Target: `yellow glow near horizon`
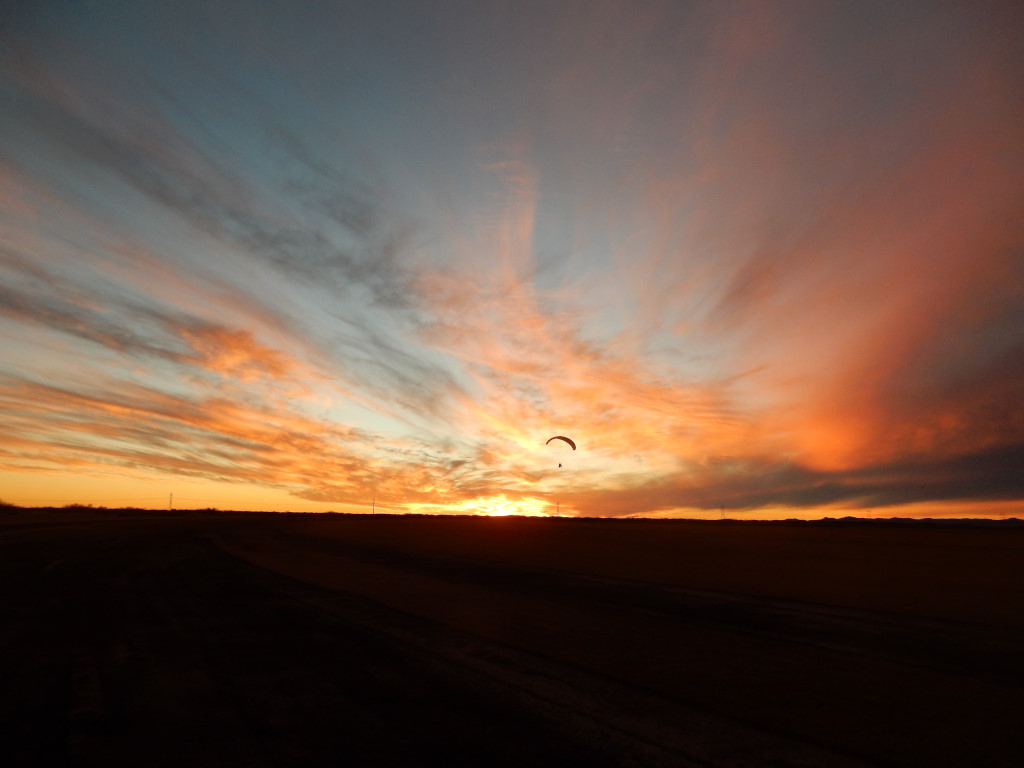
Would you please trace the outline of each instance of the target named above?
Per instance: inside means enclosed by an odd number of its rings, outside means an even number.
[[[412,513],[492,516],[496,517],[511,516],[530,516],[535,517],[556,516],[556,506],[545,500],[533,497],[511,499],[503,494],[491,496],[480,497],[443,505],[412,504],[408,505],[407,511]]]
[[[511,500],[502,495],[466,502],[483,514],[489,516],[551,516],[550,503],[534,498]]]

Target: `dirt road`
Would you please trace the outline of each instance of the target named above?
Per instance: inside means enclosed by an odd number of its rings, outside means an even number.
[[[846,601],[795,600],[791,590],[717,590],[680,583],[681,578],[641,579],[580,560],[570,568],[504,535],[505,550],[475,539],[477,528],[440,530],[436,521],[317,521],[280,517],[190,517],[6,526],[0,529],[0,594],[2,598],[0,748],[5,764],[252,766],[328,765],[403,766],[436,765],[796,765],[1019,765],[1018,726],[1024,681],[1021,628],[999,621],[874,609]],[[583,553],[594,530],[583,521],[569,536]],[[623,525],[619,550],[630,549],[628,528]],[[992,563],[992,552],[966,555]]]

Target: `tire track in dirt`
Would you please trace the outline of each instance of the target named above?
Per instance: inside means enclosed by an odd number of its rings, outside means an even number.
[[[212,526],[186,524],[83,531],[53,530],[4,548],[3,574],[18,577],[0,582],[0,596],[18,620],[5,627],[0,648],[2,671],[0,750],[7,766],[50,764],[93,766],[273,766],[308,765],[449,766],[454,764],[610,766],[611,761],[561,728],[479,681],[481,676],[447,665],[425,665],[392,636],[358,618],[376,605],[333,595],[331,611],[306,599],[323,591],[228,556],[204,539]]]
[[[566,678],[572,668],[619,691],[613,699],[628,700],[625,690],[660,700],[648,709],[677,712],[675,729],[698,712],[706,722],[715,721],[720,732],[731,729],[733,743],[755,742],[754,734],[820,751],[808,764],[837,764],[858,754],[872,764],[917,764],[921,754],[932,753],[939,762],[981,754],[1004,755],[1011,741],[1011,716],[1021,688],[1018,667],[1001,668],[998,657],[988,666],[975,660],[964,671],[957,662],[991,648],[990,635],[968,625],[813,604],[644,583],[388,549],[277,532],[273,545],[255,540],[220,542],[237,555],[304,581],[365,596],[402,611],[556,665],[561,671],[547,677]],[[938,691],[986,714],[981,723],[951,716]],[[712,764],[731,764],[725,753],[692,745],[679,750],[697,760],[705,753]],[[1015,662],[1013,635],[1002,634],[1000,650]],[[629,706],[615,707],[617,722],[630,720]]]
[[[310,583],[377,601],[388,609],[385,614],[363,613],[361,620],[373,619],[380,632],[403,639],[409,652],[478,670],[535,709],[555,720],[568,723],[589,740],[601,741],[604,750],[616,755],[616,764],[745,766],[772,765],[805,766],[852,766],[868,764],[851,754],[719,711],[698,701],[688,701],[621,676],[622,670],[603,671],[600,663],[574,663],[563,654],[551,653],[551,642],[566,642],[561,626],[551,632],[506,634],[508,619],[525,629],[534,620],[570,612],[562,601],[566,596],[558,586],[542,579],[559,598],[552,609],[537,611],[537,594],[512,606],[504,603],[506,626],[493,625],[494,613],[479,609],[494,592],[493,582],[482,586],[464,572],[459,579],[446,567],[447,583],[410,563],[361,551],[362,559],[353,559],[339,553],[338,547],[301,541],[290,553],[281,536],[275,536],[272,544],[261,536],[255,539],[217,537],[223,549],[248,561]],[[587,617],[592,608],[578,594],[572,594],[576,612]],[[593,631],[600,632],[605,616],[590,617]],[[329,611],[329,596],[318,602]]]
[[[600,604],[662,617],[685,618],[687,624],[855,655],[866,655],[892,663],[972,677],[1001,685],[1024,688],[1024,637],[1018,632],[961,621],[940,620],[889,611],[875,611],[733,592],[725,592],[501,563],[483,562],[463,557],[435,556],[306,536],[285,535],[279,539],[307,552],[318,551],[413,574],[432,576],[453,583],[468,583],[511,594],[541,594],[568,604]]]

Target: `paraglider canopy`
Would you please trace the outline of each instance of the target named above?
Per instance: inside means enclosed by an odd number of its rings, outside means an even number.
[[[557,435],[547,440],[545,444],[549,444],[552,440],[561,440],[566,442],[575,452],[576,448],[576,445],[574,441],[568,437]]]

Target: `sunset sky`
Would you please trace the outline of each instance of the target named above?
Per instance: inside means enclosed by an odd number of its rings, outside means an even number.
[[[24,505],[168,506],[234,509],[508,513],[622,516],[1024,515],[1024,7],[1018,2],[495,2],[212,2],[15,2],[0,9],[0,499]],[[569,434],[579,450],[545,440]]]

